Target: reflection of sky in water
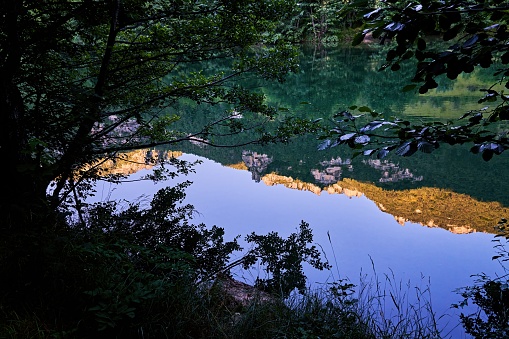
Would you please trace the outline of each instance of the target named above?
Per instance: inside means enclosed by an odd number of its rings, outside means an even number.
[[[376,205],[365,197],[355,198],[323,192],[320,196],[307,191],[292,190],[280,185],[271,187],[252,181],[250,172],[224,167],[202,157],[203,163],[196,167],[197,173],[184,178],[194,182],[187,190],[187,201],[193,204],[199,213],[193,223],[203,222],[210,226],[215,225],[225,228],[227,241],[237,235],[245,235],[253,231],[263,234],[274,230],[285,236],[296,230],[302,220],[308,222],[314,231],[315,241],[322,246],[332,264],[336,266],[327,234],[329,232],[338,266],[333,268],[334,278],[339,271],[342,278],[347,277],[356,284],[361,273],[372,274],[372,259],[378,276],[394,271],[396,278],[405,283],[409,280],[412,286],[423,286],[430,277],[433,308],[438,315],[445,313],[453,314],[454,310],[447,310],[451,303],[460,301],[460,297],[451,291],[459,287],[471,285],[474,279],[469,276],[482,272],[491,275],[500,270],[499,264],[490,260],[494,253],[492,240],[494,235],[478,233],[459,235],[437,228],[429,228],[407,222],[403,228],[391,215],[380,211]],[[112,191],[110,185],[99,186],[97,198],[106,197],[110,192],[112,199],[134,200],[142,194],[151,194],[166,184],[160,183],[155,185],[151,182],[134,182],[125,184]],[[309,271],[309,283],[319,283],[332,280],[330,272]],[[192,160],[196,156],[184,155],[181,159]],[[138,177],[144,174],[143,170],[132,177]],[[456,318],[446,318],[455,324]]]

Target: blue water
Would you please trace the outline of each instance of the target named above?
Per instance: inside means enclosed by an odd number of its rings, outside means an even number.
[[[180,159],[191,160],[199,159],[203,162],[196,167],[196,173],[180,179],[194,181],[187,191],[187,202],[193,204],[198,212],[192,222],[219,226],[225,229],[227,241],[238,235],[245,235],[254,231],[260,235],[274,230],[284,236],[296,231],[302,219],[308,222],[313,230],[315,242],[320,245],[333,267],[331,271],[307,270],[310,286],[318,288],[338,278],[347,278],[357,286],[362,275],[368,280],[377,279],[384,281],[386,274],[390,276],[392,284],[401,284],[410,301],[415,300],[416,286],[421,289],[430,288],[432,307],[437,316],[444,315],[438,323],[445,333],[450,332],[450,338],[467,338],[459,324],[458,311],[449,307],[462,299],[454,292],[457,288],[472,285],[474,278],[470,275],[483,273],[493,276],[502,269],[499,263],[490,259],[495,253],[493,246],[493,235],[484,233],[454,234],[443,229],[425,227],[419,224],[407,222],[402,226],[389,214],[382,212],[375,203],[363,196],[350,198],[342,194],[331,194],[324,192],[318,195],[308,191],[301,191],[287,188],[281,185],[268,186],[262,182],[252,181],[250,172],[226,167],[207,159],[185,153]],[[105,183],[98,184],[98,193],[94,200],[116,199],[137,200],[142,194],[147,199],[160,188],[173,183],[132,182],[116,186]],[[256,273],[246,273],[236,278],[253,282]],[[146,174],[146,170],[131,175],[132,180]]]

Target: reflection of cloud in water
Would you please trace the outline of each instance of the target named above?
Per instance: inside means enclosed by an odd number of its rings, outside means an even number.
[[[416,176],[407,168],[400,168],[399,165],[393,163],[386,160],[374,159],[367,160],[363,160],[363,163],[368,165],[378,170],[382,171],[382,176],[378,181],[383,183],[388,182],[395,182],[404,180],[419,181],[423,181],[423,176]]]

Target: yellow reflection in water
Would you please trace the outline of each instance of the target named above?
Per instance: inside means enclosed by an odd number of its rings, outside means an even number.
[[[509,214],[509,209],[504,207],[499,202],[484,202],[476,200],[465,194],[461,194],[445,189],[427,187],[405,190],[386,190],[369,183],[365,183],[346,178],[324,188],[292,178],[271,173],[262,177],[262,181],[269,186],[280,185],[293,189],[308,191],[319,194],[324,191],[330,194],[344,194],[350,197],[359,197],[363,195],[375,202],[382,211],[389,213],[402,225],[407,221],[418,223],[428,227],[440,227],[459,234],[477,232],[495,233],[495,227],[498,221]]]

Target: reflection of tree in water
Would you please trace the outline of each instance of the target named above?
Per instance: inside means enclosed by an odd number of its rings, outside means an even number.
[[[382,172],[382,177],[378,180],[382,183],[391,182],[396,182],[404,180],[417,181],[422,181],[424,177],[422,176],[416,176],[411,172],[409,168],[402,168],[397,164],[387,161],[389,160],[371,159],[361,161],[365,164]]]

